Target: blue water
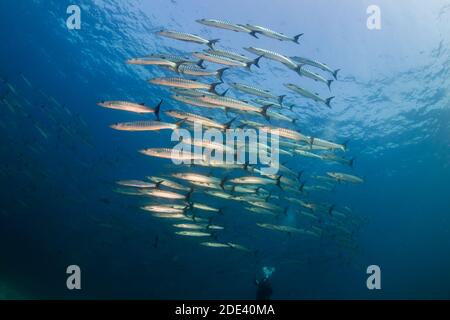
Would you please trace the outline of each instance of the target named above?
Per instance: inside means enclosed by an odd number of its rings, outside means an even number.
[[[276,267],[271,279],[275,299],[361,298],[366,299],[450,298],[450,196],[448,185],[450,178],[450,3],[446,1],[376,1],[381,10],[382,30],[368,30],[366,9],[373,1],[235,1],[102,0],[73,2],[67,1],[29,1],[1,1],[0,6],[0,93],[2,97],[0,112],[0,298],[48,298],[253,299],[255,295],[254,279],[260,277],[262,266]],[[289,95],[289,100],[297,104],[298,129],[312,135],[340,142],[348,140],[349,154],[356,157],[354,170],[335,164],[318,164],[313,160],[299,158],[289,164],[307,175],[330,170],[345,171],[365,178],[362,185],[337,185],[333,192],[318,196],[323,201],[351,206],[355,215],[365,221],[354,235],[355,250],[348,250],[330,241],[323,243],[255,227],[255,221],[238,203],[230,204],[220,222],[227,227],[223,238],[259,250],[257,255],[231,250],[226,252],[199,246],[197,239],[175,237],[169,221],[155,219],[140,209],[143,200],[112,192],[118,179],[136,179],[170,172],[167,161],[143,156],[137,150],[150,147],[165,147],[171,135],[164,133],[125,134],[108,128],[114,122],[138,120],[142,117],[96,107],[99,100],[129,100],[154,105],[163,97],[165,108],[199,110],[170,100],[168,90],[146,83],[149,78],[173,74],[162,69],[127,65],[124,60],[152,53],[186,54],[203,49],[201,45],[185,43],[155,35],[160,29],[172,29],[200,34],[206,38],[221,38],[218,46],[248,54],[242,48],[247,45],[267,48],[284,54],[312,57],[340,69],[339,80],[332,85],[332,94],[336,96],[331,110],[288,92],[282,83],[293,82],[329,95],[327,87],[302,78],[272,61],[261,59],[261,68],[252,73],[235,69],[225,75],[225,81],[247,82]],[[203,17],[263,25],[290,35],[304,33],[299,45],[262,37],[258,40],[245,34],[205,27],[194,21]],[[69,291],[66,287],[66,266],[78,264],[82,271],[82,291]],[[366,286],[366,267],[373,264],[381,267],[381,290],[368,290]],[[81,30],[68,30],[66,9],[72,3],[81,7]],[[296,219],[292,213],[278,223],[295,225]],[[292,263],[308,256],[310,263]],[[160,240],[154,248],[155,236]]]

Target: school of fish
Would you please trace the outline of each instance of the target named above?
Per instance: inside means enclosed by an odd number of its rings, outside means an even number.
[[[280,64],[288,72],[295,72],[299,76],[321,85],[331,91],[340,71],[312,58],[284,55],[269,48],[245,47],[246,54],[225,48],[219,48],[220,40],[174,30],[159,30],[157,36],[166,38],[198,44],[198,51],[178,55],[154,52],[142,57],[129,57],[128,64],[164,70],[167,76],[148,78],[148,85],[163,87],[170,91],[170,99],[165,97],[153,106],[131,101],[102,101],[97,104],[102,107],[140,115],[142,120],[110,124],[112,129],[123,131],[175,131],[181,128],[189,130],[196,124],[222,131],[235,128],[253,128],[277,136],[279,145],[276,151],[281,158],[277,174],[265,174],[258,164],[217,162],[199,153],[177,153],[169,146],[146,148],[138,151],[144,156],[187,161],[196,160],[195,164],[174,165],[156,175],[117,181],[117,192],[143,198],[142,210],[159,219],[166,219],[175,237],[189,237],[202,246],[218,250],[235,250],[253,254],[259,252],[255,243],[238,243],[225,237],[228,228],[220,223],[225,217],[237,221],[245,214],[254,220],[255,229],[268,234],[284,234],[289,237],[304,237],[305,241],[320,241],[330,239],[351,249],[356,248],[355,235],[364,222],[347,204],[318,201],[314,195],[330,193],[344,184],[361,184],[365,180],[353,172],[354,158],[346,155],[348,151],[347,143],[332,141],[310,135],[304,123],[299,131],[296,103],[287,103],[293,99],[315,102],[318,107],[332,108],[333,96],[323,96],[298,84],[282,82],[288,93],[272,91],[269,83],[263,88],[255,86],[250,78],[255,69],[264,68],[263,61]],[[302,33],[290,36],[259,25],[239,24],[213,19],[195,20],[204,26],[248,34],[255,39],[264,37],[301,46]],[[192,138],[182,142],[196,148],[236,153],[243,150],[232,149],[224,143]],[[341,166],[339,171],[309,172],[301,167],[303,161],[313,161]],[[232,73],[239,68],[248,75],[236,81]],[[270,146],[259,143],[258,147],[270,149]],[[212,110],[221,116],[211,116]]]

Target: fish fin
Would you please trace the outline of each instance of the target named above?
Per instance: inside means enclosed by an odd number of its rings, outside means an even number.
[[[155,183],[155,188],[158,189],[159,189],[161,184],[162,184],[163,180],[159,181]]]
[[[224,215],[224,208],[219,208],[218,213],[220,215]]]
[[[331,91],[331,85],[334,80],[327,80],[327,85],[330,91]]]
[[[220,94],[220,96],[225,96],[229,90],[230,89],[226,89],[225,91]]]
[[[300,181],[301,177],[304,172],[303,170],[300,170],[297,175],[297,180]]]
[[[327,98],[325,103],[328,107],[329,108],[331,109],[331,104],[330,106],[331,100],[335,98],[334,96]]]
[[[145,106],[145,102],[140,102],[142,103],[138,103],[140,104],[138,105]]]
[[[335,78],[336,81],[337,79],[337,73],[341,70],[339,69],[335,69],[337,70],[333,71],[333,73],[332,73],[334,78]]]
[[[214,47],[212,46],[215,46],[213,45],[220,41],[220,39],[213,39],[209,41],[208,42],[207,44],[213,51]]]
[[[300,34],[294,36],[293,38],[293,42],[297,43],[298,44],[300,43],[298,42],[299,38],[305,33],[300,33]]]
[[[278,98],[278,103],[279,101],[280,105],[282,105],[283,99],[284,99],[286,95],[280,95]]]
[[[157,121],[160,121],[160,116],[159,116],[162,103],[163,103],[163,99],[161,99],[157,106],[153,109],[156,111],[154,111]]]
[[[217,77],[222,83],[223,81],[223,77],[222,79],[224,71],[230,69],[226,67],[227,68],[222,68],[218,70],[217,71]]]
[[[224,82],[222,82],[222,81],[220,82],[213,83],[210,85],[210,89],[208,91],[215,94],[218,94],[216,90],[216,87]]]
[[[249,34],[257,39],[259,39],[256,34],[258,33],[255,31],[251,31]]]

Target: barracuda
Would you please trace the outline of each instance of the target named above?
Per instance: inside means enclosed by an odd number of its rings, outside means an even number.
[[[219,20],[213,19],[199,19],[195,21],[197,22],[204,25],[217,28],[229,30],[237,32],[249,33],[249,35],[253,31],[249,29],[244,26],[226,21]]]
[[[155,84],[172,87],[187,89],[204,89],[215,93],[215,87],[223,83],[220,82],[209,84],[198,82],[198,81],[172,77],[166,77],[164,78],[154,78],[149,80],[149,83]]]
[[[192,42],[206,45],[212,49],[215,43],[216,43],[220,40],[219,39],[215,39],[209,40],[203,38],[197,35],[182,32],[174,31],[162,30],[158,32],[159,35],[170,38],[187,42]]]
[[[325,104],[328,108],[332,108],[330,104],[332,99],[334,99],[334,97],[324,98],[320,97],[317,93],[313,93],[303,88],[291,83],[286,83],[288,84],[284,84],[284,86],[291,90],[292,90],[307,98],[311,99],[317,102],[321,102]]]
[[[328,72],[333,75],[334,79],[337,79],[337,74],[340,69],[333,70],[327,65],[316,60],[314,60],[302,57],[294,56],[290,58],[302,64],[306,64],[311,66],[316,67],[323,70]]]
[[[256,25],[246,24],[245,27],[250,30],[255,34],[255,33],[259,33],[271,38],[276,39],[282,41],[291,41],[295,43],[299,44],[298,39],[304,34],[302,33],[298,34],[292,37],[287,36],[282,33],[277,32],[265,27],[260,26]]]
[[[261,57],[259,57],[249,62],[244,62],[221,56],[205,52],[194,52],[193,55],[198,58],[207,61],[228,66],[231,67],[243,67],[248,69],[249,71],[252,65],[259,67],[258,63]]]
[[[243,92],[262,97],[276,100],[281,104],[285,95],[283,95],[277,96],[273,94],[268,90],[257,88],[249,85],[233,82],[229,84],[234,88]]]

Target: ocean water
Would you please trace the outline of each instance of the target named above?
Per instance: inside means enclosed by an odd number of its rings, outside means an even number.
[[[213,299],[255,299],[254,278],[261,278],[262,266],[276,267],[271,279],[274,299],[450,299],[450,189],[450,1],[349,1],[273,1],[125,0],[67,1],[1,1],[0,101],[0,299],[84,298]],[[317,59],[341,70],[329,93],[325,85],[301,77],[278,63],[263,58],[253,72],[235,68],[226,72],[220,90],[227,88],[227,82],[237,81],[271,89],[295,104],[296,126],[272,123],[336,142],[348,141],[347,157],[355,157],[354,169],[341,164],[300,157],[286,160],[291,168],[304,171],[306,186],[313,183],[313,175],[336,170],[364,177],[364,184],[336,184],[331,192],[312,192],[310,200],[351,207],[357,226],[342,225],[352,229],[348,242],[333,233],[321,240],[258,228],[256,222],[298,226],[304,223],[293,208],[281,218],[257,217],[245,211],[242,203],[221,201],[198,195],[201,202],[224,207],[224,215],[214,217],[214,223],[226,226],[217,239],[246,245],[252,252],[201,247],[198,239],[176,236],[171,221],[156,218],[139,208],[148,200],[114,192],[116,181],[170,173],[175,169],[168,160],[147,157],[137,152],[140,148],[169,147],[170,133],[127,133],[108,128],[114,122],[153,119],[98,107],[96,103],[103,100],[128,100],[155,105],[163,98],[163,110],[179,109],[226,120],[225,113],[184,105],[170,98],[170,90],[145,82],[148,78],[176,75],[162,68],[127,65],[125,60],[153,53],[189,54],[207,47],[160,37],[155,33],[164,28],[199,34],[208,39],[220,38],[217,46],[253,56],[241,48],[251,46],[269,49],[289,56],[298,55]],[[298,44],[203,26],[194,20],[203,18],[219,19],[265,26],[289,35],[304,33]],[[282,85],[289,81],[319,92],[323,96],[335,95],[331,109],[296,95]],[[81,269],[82,290],[66,289],[66,267],[77,264]],[[367,290],[367,266],[378,265],[381,271],[381,290]],[[74,4],[81,8],[81,29],[69,30],[66,25],[68,6]],[[367,6],[376,4],[381,10],[381,30],[367,29]],[[224,175],[219,169],[212,174]]]

